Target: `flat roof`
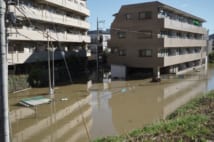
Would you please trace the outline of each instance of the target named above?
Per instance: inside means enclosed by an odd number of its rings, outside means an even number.
[[[206,20],[197,16],[191,14],[184,11],[178,9],[165,4],[158,2],[160,5],[160,7],[164,8],[179,14],[184,16],[192,18],[196,20],[198,20],[202,22],[206,22]]]
[[[176,8],[160,2],[158,1],[153,1],[151,2],[138,3],[134,4],[123,5],[122,7],[136,6],[148,4],[156,4],[160,6],[157,6],[171,11],[184,16],[187,17],[197,20],[201,22],[206,22],[206,20],[197,16],[191,14],[187,12],[180,10]],[[115,16],[119,13],[116,13],[112,16]]]

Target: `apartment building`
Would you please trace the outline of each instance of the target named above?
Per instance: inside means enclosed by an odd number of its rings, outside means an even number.
[[[89,31],[88,34],[91,38],[91,43],[88,45],[89,47],[92,51],[92,52],[96,52],[96,47],[98,43],[101,47],[102,45],[102,49],[103,51],[108,50],[108,41],[109,41],[111,37],[110,34],[110,30],[106,29],[108,30],[102,30],[96,31],[98,30]],[[98,36],[100,37],[97,37]]]
[[[204,39],[207,35],[207,30],[201,26],[205,21],[204,19],[162,3],[155,1],[153,2],[141,3],[137,4],[125,5],[120,8],[119,12],[115,14],[115,18],[111,26],[111,38],[109,45],[111,49],[111,53],[108,59],[112,72],[112,77],[122,77],[121,74],[125,76],[127,68],[139,68],[152,69],[153,76],[159,77],[161,73],[168,73],[179,74],[184,73],[200,66],[206,62],[206,51],[207,41]]]
[[[214,34],[213,34],[209,36],[208,45],[208,53],[210,53],[214,52]]]
[[[91,39],[91,43],[89,44],[88,45],[88,49],[91,51],[92,55],[91,53],[91,58],[92,60],[96,60],[97,56],[97,53],[109,52],[108,44],[108,40],[109,41],[111,37],[110,35],[110,31],[108,30],[102,30],[96,31],[98,30],[92,30],[94,31],[89,31],[88,34],[89,35]]]
[[[63,56],[73,53],[78,53],[82,56],[90,56],[90,51],[87,50],[87,45],[90,41],[90,38],[87,34],[87,32],[90,27],[87,17],[91,14],[87,6],[87,0],[21,0],[14,0],[13,2],[9,1],[8,6],[8,22],[7,26],[9,46],[8,51],[8,63],[9,65],[29,63],[48,60],[48,49],[50,49],[53,54],[54,51],[55,60],[59,60],[63,58]]]

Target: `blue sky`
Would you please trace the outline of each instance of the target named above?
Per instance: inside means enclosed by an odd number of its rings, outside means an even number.
[[[87,21],[89,21],[91,25],[91,29],[89,30],[95,30],[96,28],[96,21],[98,16],[99,20],[105,21],[105,23],[101,23],[100,22],[99,27],[105,29],[110,28],[111,22],[112,22],[114,18],[112,15],[118,12],[121,6],[121,5],[137,3],[141,3],[150,1],[152,0],[88,0],[87,2],[89,10],[90,10],[91,14]],[[206,28],[209,29],[209,34],[210,34],[214,33],[214,0],[159,0],[159,1],[168,5],[172,6],[200,17],[206,20],[207,22],[202,25]]]

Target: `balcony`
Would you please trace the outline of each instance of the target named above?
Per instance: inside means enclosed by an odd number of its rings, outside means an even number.
[[[74,11],[86,16],[90,16],[90,11],[87,9],[86,4],[86,3],[80,0],[71,0],[73,1],[69,0],[40,0],[41,3],[47,3],[58,6],[62,7],[64,9],[71,10],[69,11]]]
[[[196,60],[200,60],[201,58],[205,58],[206,54],[205,51],[204,53],[200,54],[202,53],[190,54],[181,55],[173,56],[166,56],[163,58],[164,62],[164,66],[169,66],[183,63],[188,62],[194,61]]]
[[[34,8],[30,8],[24,5],[20,5],[18,6],[19,10],[12,6],[10,6],[10,12],[14,12],[15,15],[19,17],[29,17],[27,18],[32,19],[46,22],[50,23],[54,23],[63,25],[68,26],[80,28],[88,30],[90,28],[90,24],[86,21],[80,20],[76,18],[69,17],[64,15],[55,13],[51,13],[50,11],[46,10],[41,10]]]
[[[173,38],[165,37],[163,38],[164,42],[164,48],[180,47],[202,47],[207,46],[207,44],[206,40],[193,39],[177,38]]]
[[[197,26],[186,23],[180,21],[174,20],[168,18],[164,18],[163,20],[164,22],[164,26],[163,28],[176,30],[181,31],[189,32],[193,33],[204,34],[202,35],[206,34],[205,35],[207,34],[207,30],[204,28]]]
[[[13,52],[9,52],[7,56],[8,61],[8,65],[21,64],[25,63],[29,63],[41,61],[47,61],[48,59],[48,52],[46,50],[42,51],[30,51],[29,48],[24,48],[24,51],[22,52],[15,51]],[[54,59],[57,60],[61,60],[63,59],[62,52],[60,51],[55,51],[54,54]],[[91,54],[90,50],[86,50],[85,52],[79,52],[78,55],[82,57],[90,57],[91,55]],[[65,53],[66,57],[74,53],[68,51],[66,52]],[[52,56],[52,53],[51,54]]]
[[[38,30],[35,30],[31,28],[23,27],[25,28],[19,29],[12,28],[8,29],[8,32],[12,34],[9,35],[9,40],[16,40],[33,41],[47,41],[47,32]],[[69,42],[82,43],[82,42],[89,43],[90,41],[90,37],[86,35],[76,34],[72,34],[65,32],[58,32],[50,31],[48,32],[50,37],[49,41]]]

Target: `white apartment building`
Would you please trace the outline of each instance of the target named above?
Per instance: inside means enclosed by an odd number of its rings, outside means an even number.
[[[90,52],[87,48],[87,44],[90,42],[90,38],[87,34],[87,32],[90,27],[89,22],[87,22],[87,17],[91,14],[87,6],[87,0],[23,0],[19,0],[14,4],[8,6],[8,13],[9,17],[14,23],[7,26],[9,44],[8,45],[8,65],[18,64],[29,63],[40,61],[47,61],[47,52],[48,46],[51,51],[55,51],[55,60],[62,59],[62,51],[64,51],[66,55],[72,53],[78,53],[82,56],[90,56]]]
[[[91,39],[91,43],[89,44],[88,45],[88,50],[89,48],[92,54],[91,55],[91,59],[93,60],[97,58],[97,52],[109,52],[110,47],[109,49],[108,46],[108,41],[111,39],[110,32],[109,30],[102,30],[96,31],[98,30],[92,30],[94,31],[89,31],[88,34],[89,35]]]
[[[108,49],[108,41],[109,41],[111,37],[110,35],[110,31],[108,30],[103,31],[105,30],[98,30],[100,31],[95,30],[93,31],[89,31],[88,34],[91,38],[91,43],[89,44],[89,48],[93,51],[91,52],[96,52],[96,47],[98,43],[101,47],[102,46],[103,51],[108,50],[107,47]],[[96,36],[100,35],[99,36],[99,37]]]

